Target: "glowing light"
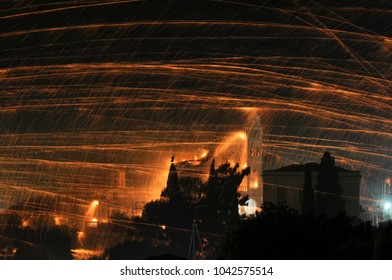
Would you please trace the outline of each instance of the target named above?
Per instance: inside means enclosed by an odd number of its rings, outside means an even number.
[[[98,222],[97,218],[93,218],[91,221],[91,222],[96,223]]]
[[[163,225],[160,227],[164,230],[167,228],[165,227],[167,226]]]
[[[84,260],[89,259],[92,257],[98,257],[102,255],[104,251],[100,250],[96,250],[80,249],[72,249],[71,251],[74,259],[77,260]]]
[[[85,235],[83,231],[80,231],[76,234],[78,235],[78,239],[82,239],[86,236]]]
[[[249,199],[247,202],[247,206],[245,206],[245,211],[246,215],[251,215],[255,214],[255,213],[257,209],[256,201],[252,199]]]
[[[84,247],[83,240],[85,239],[85,235],[83,231],[81,231],[77,232],[77,234],[78,240],[82,246],[83,247]]]
[[[390,202],[386,202],[384,205],[384,208],[385,210],[389,210],[391,208],[392,204]]]
[[[216,163],[221,164],[228,162],[231,165],[238,163],[242,163],[247,162],[246,136],[244,132],[240,131],[240,132],[237,131],[229,134],[221,141],[219,145],[213,153],[213,157],[216,159]]]
[[[251,111],[255,110],[255,108],[249,107],[240,107],[237,109],[247,112],[253,112]]]
[[[94,207],[95,206],[99,205],[99,201],[98,200],[94,200],[93,203]]]
[[[243,164],[243,168],[247,168],[247,164],[245,164],[247,163]]]
[[[391,179],[392,178],[388,177],[385,179],[385,183],[389,186],[391,185]]]
[[[258,183],[256,180],[253,185],[253,188],[256,189],[258,188]]]
[[[247,140],[247,136],[245,132],[241,131],[242,132],[239,132],[236,134],[237,136],[238,137],[242,140]]]
[[[27,220],[23,220],[22,223],[22,227],[28,227],[29,225],[28,221]]]
[[[61,225],[61,218],[60,217],[56,217],[54,218],[55,224],[56,225]]]

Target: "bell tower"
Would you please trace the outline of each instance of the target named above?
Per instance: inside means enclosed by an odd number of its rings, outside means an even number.
[[[247,165],[250,166],[251,170],[250,174],[247,179],[247,192],[249,196],[249,200],[248,206],[252,207],[260,207],[263,201],[263,193],[262,170],[262,129],[260,121],[260,117],[256,114],[252,114],[252,115],[248,120],[246,128],[247,140]]]

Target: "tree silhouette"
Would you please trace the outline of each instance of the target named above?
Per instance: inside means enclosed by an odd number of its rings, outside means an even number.
[[[179,177],[179,184],[182,194],[183,197],[186,201],[196,203],[200,198],[201,192],[201,188],[203,184],[202,180],[200,178],[185,176],[187,177]]]
[[[204,198],[201,203],[209,208],[210,219],[213,217],[222,223],[226,224],[226,228],[230,229],[233,225],[239,221],[238,206],[240,198],[241,198],[238,189],[244,177],[250,174],[250,166],[238,172],[239,165],[238,163],[232,167],[227,161],[216,169],[214,160],[211,165],[209,178],[204,189]]]
[[[238,212],[238,205],[240,198],[238,189],[244,177],[250,173],[250,167],[239,171],[238,164],[231,166],[228,162],[215,169],[215,161],[211,163],[209,179],[205,183],[190,177],[179,178],[174,162],[174,157],[172,157],[167,183],[162,193],[161,199],[149,202],[145,205],[140,220],[135,221],[133,233],[129,232],[127,237],[123,243],[110,249],[108,254],[111,259],[132,258],[146,258],[146,251],[148,256],[170,254],[181,257],[187,255],[188,251],[190,233],[193,221],[197,221],[200,234],[205,241],[204,251],[216,257],[221,239],[220,234],[233,230],[240,220]],[[126,252],[132,249],[133,253]]]
[[[162,191],[161,196],[169,198],[171,200],[176,200],[180,199],[181,194],[180,189],[178,176],[178,172],[174,163],[174,154],[171,158],[171,162],[166,188]]]
[[[304,177],[303,195],[303,199],[301,208],[301,212],[303,213],[314,212],[315,203],[314,198],[314,193],[312,183],[312,173],[311,166],[307,165],[305,170]]]
[[[293,260],[300,259],[373,259],[374,230],[369,223],[354,224],[343,212],[335,217],[329,218],[322,216],[315,217],[312,213],[302,214],[291,208],[286,204],[274,205],[276,204],[267,203],[262,206],[262,211],[242,221],[237,229],[227,236],[223,244],[224,257],[227,259],[289,259]],[[387,245],[387,240],[391,240],[390,235],[389,238],[381,241],[381,245]],[[383,252],[388,254],[387,249]],[[392,232],[387,230],[388,234]]]
[[[342,190],[339,181],[339,175],[336,168],[335,163],[335,159],[331,156],[329,152],[325,152],[322,159],[321,158],[320,168],[318,176],[318,184],[316,188],[318,192],[317,194],[316,213],[320,215],[326,215],[329,217],[337,216],[340,212],[344,210],[344,200],[341,199]]]

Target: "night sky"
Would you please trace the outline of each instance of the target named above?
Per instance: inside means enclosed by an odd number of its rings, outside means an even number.
[[[319,161],[324,151],[330,151],[341,167],[360,171],[363,176],[362,196],[377,198],[382,180],[388,176],[392,167],[392,93],[391,89],[392,67],[392,5],[387,1],[160,1],[0,1],[0,206],[4,207],[35,193],[53,196],[63,195],[87,201],[105,193],[111,187],[115,186],[118,172],[126,172],[126,184],[142,202],[157,198],[166,181],[171,155],[175,153],[177,160],[193,159],[206,151],[213,152],[235,133],[243,129],[251,115],[258,114],[264,128],[263,150],[264,168],[269,169],[300,162]]]

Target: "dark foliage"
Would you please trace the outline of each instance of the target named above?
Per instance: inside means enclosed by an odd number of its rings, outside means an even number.
[[[107,254],[111,260],[120,260],[145,259],[152,256],[165,254],[168,248],[161,244],[151,244],[151,241],[136,240],[132,239],[128,239],[120,244],[111,248],[107,252]]]
[[[301,212],[303,213],[314,212],[315,208],[315,203],[313,187],[312,182],[312,172],[311,167],[309,164],[306,168],[304,176],[304,180],[303,193],[303,199],[301,208]]]
[[[286,205],[263,204],[262,212],[258,213],[253,217],[243,220],[238,229],[227,237],[223,246],[223,250],[227,259],[336,259],[373,259],[374,240],[375,232],[369,223],[364,223],[354,226],[352,222],[344,213],[334,218],[327,218],[323,216],[316,217],[312,214],[308,214],[302,215]]]
[[[335,163],[335,159],[331,156],[329,152],[325,152],[322,159],[321,158],[320,168],[318,176],[318,184],[315,188],[317,192],[316,214],[321,215],[326,215],[329,217],[335,217],[338,213],[344,209],[344,201],[341,197],[342,191],[341,186],[339,183],[339,175],[336,168]]]
[[[211,165],[209,178],[203,190],[203,198],[200,203],[200,206],[203,206],[207,209],[204,211],[206,216],[204,220],[212,226],[208,230],[219,230],[220,225],[224,224],[227,230],[229,230],[237,224],[240,218],[238,212],[238,205],[240,201],[243,202],[238,191],[238,189],[244,177],[249,175],[250,171],[250,166],[238,172],[239,165],[238,163],[233,167],[227,162],[216,169],[213,161]]]

